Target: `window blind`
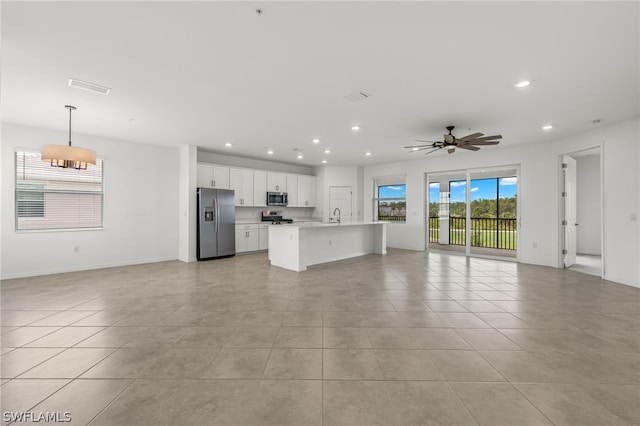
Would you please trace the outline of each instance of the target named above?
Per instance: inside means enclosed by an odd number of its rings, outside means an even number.
[[[15,155],[15,230],[90,229],[101,228],[103,224],[103,161],[98,159],[95,166],[89,165],[86,170],[53,167],[47,162],[41,160],[40,153],[17,151]]]

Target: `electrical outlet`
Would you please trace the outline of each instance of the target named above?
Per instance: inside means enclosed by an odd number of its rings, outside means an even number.
[[[630,216],[630,220],[633,221],[638,221],[638,215],[635,213],[631,213]]]
[[[76,246],[75,245],[74,250],[75,253],[79,253],[80,251],[80,246]]]
[[[534,249],[538,247],[537,242],[535,242],[532,244]]]
[[[333,245],[332,244],[332,242],[330,239],[329,241],[329,246]]]

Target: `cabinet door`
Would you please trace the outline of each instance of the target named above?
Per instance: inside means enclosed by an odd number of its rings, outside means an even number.
[[[248,251],[255,251],[259,250],[259,230],[257,229],[252,229],[254,230],[247,231],[247,245]]]
[[[314,207],[316,203],[316,179],[314,176],[298,175],[298,205],[301,207]]]
[[[234,206],[242,206],[242,170],[240,169],[230,168],[229,173],[229,189],[234,190]]]
[[[262,207],[266,205],[267,179],[267,173],[263,171],[254,171],[253,176],[253,205]]]
[[[204,164],[198,163],[197,166],[197,187],[206,188],[213,188],[213,166],[208,164]]]
[[[300,206],[300,203],[298,195],[298,175],[286,174],[286,184],[288,196],[288,207],[296,207]]]
[[[241,206],[253,206],[253,187],[254,171],[245,169],[241,170]]]
[[[273,172],[267,172],[267,191],[278,192],[287,192],[286,183],[286,174]]]
[[[270,225],[260,225],[259,232],[259,250],[267,250],[268,248],[268,226]]]
[[[317,203],[316,199],[317,195],[316,187],[317,183],[317,178],[314,176],[308,176],[307,179],[307,203],[305,206],[311,207],[315,207]]]
[[[241,230],[236,229],[235,233],[236,235],[236,253],[240,253],[248,251],[248,244],[247,231],[241,229]]]
[[[228,167],[213,166],[213,187],[220,189],[230,189],[229,182],[230,176],[229,171],[230,171]]]

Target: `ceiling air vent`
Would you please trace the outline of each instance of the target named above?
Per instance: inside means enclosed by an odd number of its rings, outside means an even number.
[[[371,96],[363,91],[360,91],[346,96],[342,99],[348,102],[357,102],[362,101]]]
[[[68,83],[69,86],[72,87],[97,93],[105,95],[109,94],[111,90],[110,88],[91,83],[79,80],[73,78],[69,78]]]

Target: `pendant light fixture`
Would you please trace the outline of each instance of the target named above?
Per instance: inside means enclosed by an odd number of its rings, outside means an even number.
[[[77,147],[72,146],[71,139],[71,115],[73,110],[77,110],[75,106],[66,105],[65,108],[69,109],[69,139],[68,146],[64,145],[44,145],[41,150],[41,160],[50,162],[51,167],[72,168],[82,170],[86,170],[88,164],[96,165],[96,153],[94,150]]]

